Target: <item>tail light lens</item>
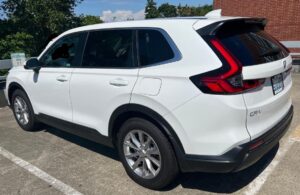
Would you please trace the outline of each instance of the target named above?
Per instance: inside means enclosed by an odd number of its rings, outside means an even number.
[[[242,73],[242,65],[233,55],[230,51],[226,49],[224,45],[217,39],[211,39],[209,42],[211,46],[216,53],[224,64],[225,66],[221,67],[221,68],[204,74],[198,75],[191,77],[192,82],[202,91],[205,93],[214,94],[232,94],[244,92],[244,91],[256,88],[260,86],[264,83],[265,79],[251,80],[243,80]]]

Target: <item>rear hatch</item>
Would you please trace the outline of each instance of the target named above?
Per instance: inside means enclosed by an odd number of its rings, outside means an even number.
[[[274,38],[263,30],[267,22],[263,19],[258,19],[249,18],[245,19],[240,19],[218,22],[197,31],[208,43],[216,53],[223,63],[228,65],[232,70],[236,66],[236,73],[234,73],[227,78],[227,82],[232,85],[234,90],[228,88],[228,92],[221,93],[229,95],[236,93],[242,94],[244,99],[247,110],[247,117],[246,126],[252,139],[257,137],[269,130],[281,120],[289,110],[291,106],[290,90],[292,85],[291,74],[292,60],[287,49]],[[219,82],[222,89],[217,89],[220,91],[226,89],[226,85]]]

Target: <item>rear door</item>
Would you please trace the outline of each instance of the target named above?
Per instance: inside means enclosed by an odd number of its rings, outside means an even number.
[[[130,102],[131,93],[137,79],[138,73],[138,68],[136,62],[134,53],[135,43],[135,31],[129,29],[125,30],[119,29],[121,30],[102,30],[89,32],[88,38],[86,44],[81,67],[75,68],[72,75],[70,86],[71,99],[73,110],[73,122],[97,130],[103,135],[107,135],[108,123],[110,117],[113,111],[121,105],[126,104]]]
[[[264,31],[261,27],[256,24],[237,22],[230,22],[224,25],[218,32],[216,36],[223,44],[237,59],[243,66],[242,70],[243,80],[254,80],[261,79],[265,82],[262,86],[254,90],[243,93],[245,104],[247,108],[247,128],[251,137],[254,138],[264,133],[280,121],[289,110],[291,106],[291,102],[290,93],[292,84],[291,75],[292,60],[288,53],[287,49],[271,36]]]

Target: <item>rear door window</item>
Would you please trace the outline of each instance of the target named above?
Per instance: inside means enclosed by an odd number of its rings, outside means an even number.
[[[244,66],[248,66],[260,64],[275,61],[284,58],[288,55],[287,51],[281,46],[279,42],[256,25],[248,24],[230,23],[223,26],[217,33],[217,37],[225,46]]]
[[[164,36],[160,31],[151,29],[146,29],[144,30],[138,30],[138,51],[140,64],[141,66],[145,66],[163,62],[171,59],[175,57],[173,51],[168,42]]]
[[[133,30],[103,30],[101,31],[96,31],[90,32],[87,41],[83,58],[82,67],[97,68],[129,68],[135,66],[133,58],[134,58],[133,53]]]

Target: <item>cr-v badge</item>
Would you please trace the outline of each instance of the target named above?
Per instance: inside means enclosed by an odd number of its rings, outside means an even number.
[[[261,110],[255,110],[257,111],[250,112],[250,117],[253,117],[261,114]]]

